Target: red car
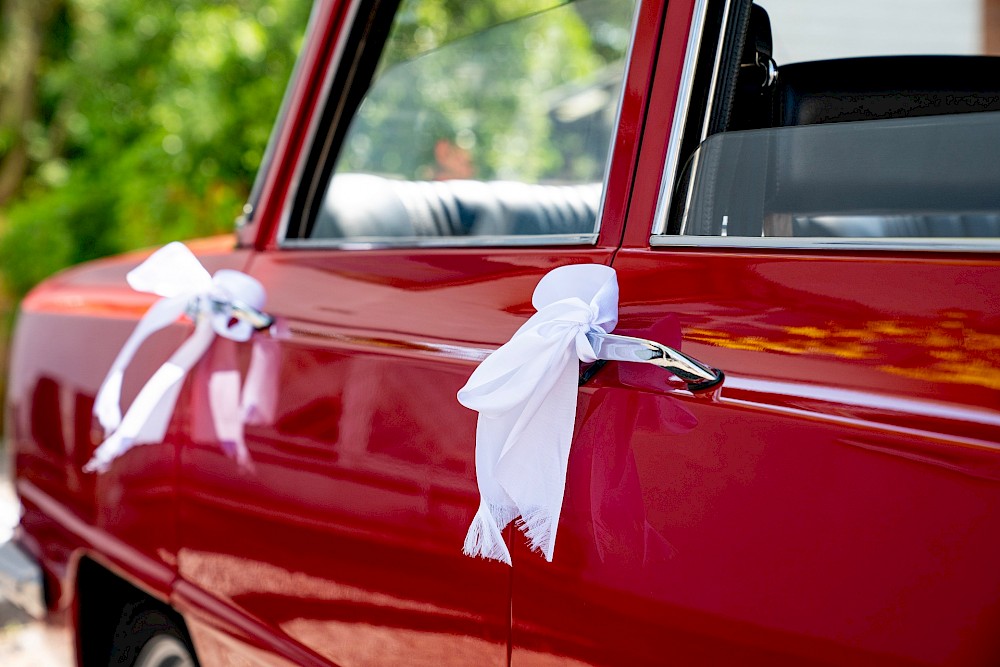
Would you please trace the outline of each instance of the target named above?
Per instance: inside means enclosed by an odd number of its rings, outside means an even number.
[[[85,469],[109,434],[95,415],[95,398],[124,344],[158,296],[131,289],[124,279],[149,253],[98,261],[51,278],[24,300],[14,342],[6,420],[23,514],[13,545],[44,585],[17,589],[22,602],[72,624],[79,665],[515,665],[1000,665],[1000,58],[978,55],[994,36],[970,2],[796,2],[729,0],[580,0],[482,2],[319,0],[265,163],[235,237],[188,244],[207,271],[237,270],[259,281],[267,302],[232,312],[261,329],[280,321],[286,332],[240,341],[215,336],[187,374],[159,441],[132,447]],[[665,368],[616,360],[581,364],[572,442],[551,562],[533,551],[514,525],[502,534],[511,564],[461,553],[480,500],[476,471],[477,414],[455,399],[476,368],[533,316],[532,291],[553,268],[573,264],[609,265],[618,274],[617,333],[662,344],[725,374],[724,384],[684,382]],[[232,407],[259,348],[275,362],[266,375],[276,399],[265,418],[239,420],[245,450],[225,435],[208,397],[225,375]],[[198,309],[148,337],[125,370],[120,401],[125,408],[195,331]],[[866,51],[867,12],[891,19]],[[833,48],[795,60],[790,43]],[[969,48],[944,39],[965,29]]]

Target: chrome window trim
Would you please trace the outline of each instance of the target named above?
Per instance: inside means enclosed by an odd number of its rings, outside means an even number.
[[[721,21],[719,36],[717,40],[717,46],[714,58],[714,64],[708,94],[708,99],[702,125],[699,141],[704,141],[707,137],[716,95],[720,69],[722,64],[721,60],[723,50],[725,46],[725,38],[728,26],[730,11],[732,7],[732,0],[725,0],[725,4]]]
[[[721,59],[725,43],[724,37],[727,31],[732,0],[726,0],[717,41],[717,45],[706,107],[702,123],[702,127],[699,138],[699,143],[704,141],[707,137],[716,95],[720,69],[722,64]],[[686,228],[691,199],[693,195],[693,189],[688,189],[680,227],[682,235]],[[664,204],[666,206],[663,225],[664,231],[668,223],[667,212],[673,204],[672,195],[667,195]],[[701,155],[700,151],[696,151],[693,158],[692,170],[696,172]],[[657,207],[654,217],[654,221],[659,221],[660,209],[660,201],[658,197]],[[678,153],[683,139],[682,135],[678,140]],[[661,197],[663,190],[663,184],[661,184]],[[669,192],[673,190],[671,183]],[[676,177],[676,167],[673,173]]]
[[[684,62],[670,132],[667,154],[654,217],[653,236],[662,235],[667,224],[666,213],[669,209],[673,182],[676,177],[683,134],[686,128],[698,56],[700,51],[704,25],[707,14],[709,0],[697,0],[693,12],[692,21],[684,56]]]
[[[1000,238],[977,238],[873,237],[734,237],[659,235],[651,237],[650,244],[654,247],[669,247],[690,249],[707,248],[723,248],[751,250],[771,249],[786,250],[847,250],[962,252],[995,252],[1000,250]]]
[[[604,171],[603,186],[594,231],[584,234],[483,236],[370,238],[330,239],[286,238],[292,210],[300,188],[307,157],[314,148],[317,126],[323,114],[314,112],[308,130],[308,137],[296,165],[290,188],[294,195],[285,199],[277,233],[277,246],[282,249],[339,249],[352,250],[381,248],[460,247],[511,247],[568,245],[593,246],[597,244],[603,221],[611,169],[614,158],[627,84],[632,67],[632,59],[643,0],[636,0],[631,24],[629,44],[625,56],[625,67]],[[330,68],[324,77],[323,88],[315,109],[324,109],[328,103],[333,79],[340,65],[346,40],[340,40]],[[350,31],[354,29],[361,0],[353,0],[348,11],[347,21]],[[705,3],[709,0],[698,0]]]
[[[355,237],[347,239],[286,239],[280,247],[290,249],[331,249],[354,250],[422,248],[556,246],[565,245],[580,246],[595,245],[599,235],[595,232],[588,234],[518,235],[486,236],[397,237]]]

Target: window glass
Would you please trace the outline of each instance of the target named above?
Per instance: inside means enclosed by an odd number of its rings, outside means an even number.
[[[436,0],[404,0],[399,8],[374,80],[347,132],[311,238],[363,240],[402,240],[423,237],[589,234],[595,232],[631,33],[634,4],[631,0],[583,0],[555,3],[486,1],[453,3]]]
[[[689,235],[760,237],[1000,237],[1000,162],[996,159],[995,146],[1000,145],[1000,112],[824,124],[722,133],[708,138],[689,163],[690,196],[681,231]]]
[[[995,186],[1000,173],[988,149],[1000,136],[1000,57],[984,55],[999,37],[979,2],[855,0],[833,3],[817,0],[763,0],[750,6],[733,0],[734,14],[747,18],[744,47],[716,65],[723,78],[717,98],[730,103],[718,105],[697,149],[685,158],[671,202],[669,225],[656,228],[691,236],[842,238],[1000,238],[1000,196]]]

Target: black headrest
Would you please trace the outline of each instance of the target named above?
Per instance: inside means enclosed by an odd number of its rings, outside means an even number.
[[[727,129],[732,130],[754,128],[768,126],[771,120],[773,81],[774,67],[772,57],[772,35],[770,22],[767,12],[759,5],[752,5],[750,10],[730,117]]]
[[[762,60],[757,54],[771,58],[773,51],[772,31],[768,14],[764,8],[754,4],[751,8],[746,37],[741,60],[741,64],[756,64]]]
[[[773,122],[774,126],[806,125],[835,122],[911,117],[1000,110],[1000,58],[981,56],[892,56],[830,60],[783,65],[780,69]]]

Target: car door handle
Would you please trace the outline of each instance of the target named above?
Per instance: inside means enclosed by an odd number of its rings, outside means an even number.
[[[715,369],[675,349],[650,340],[591,331],[587,336],[599,360],[581,376],[581,385],[591,378],[606,361],[620,361],[652,364],[667,370],[686,382],[688,391],[701,392],[715,388],[724,381],[724,375],[722,371]]]
[[[211,309],[213,313],[226,313],[234,319],[246,322],[254,329],[258,331],[264,331],[270,328],[275,322],[274,317],[244,302],[236,299],[225,301],[210,297]]]

